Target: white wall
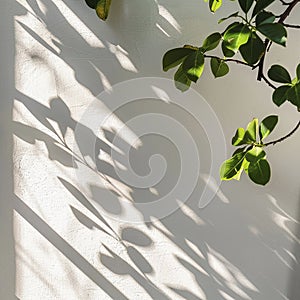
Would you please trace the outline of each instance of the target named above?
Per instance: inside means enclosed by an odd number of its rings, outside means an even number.
[[[211,163],[211,150],[208,144],[219,136],[205,136],[204,120],[192,119],[191,114],[203,114],[204,100],[199,96],[199,103],[189,94],[174,93],[180,95],[181,107],[172,102],[150,99],[152,94],[144,91],[141,81],[135,81],[132,88],[121,87],[119,97],[115,97],[116,84],[127,80],[146,77],[171,78],[173,73],[162,73],[161,58],[166,50],[186,43],[197,44],[209,33],[219,28],[215,21],[222,15],[234,10],[236,3],[229,3],[215,16],[207,14],[207,5],[198,1],[113,0],[110,17],[106,23],[101,22],[82,0],[19,0],[1,2],[1,32],[5,38],[1,43],[2,88],[1,119],[1,138],[4,138],[1,165],[6,174],[1,176],[1,236],[3,240],[1,244],[1,299],[15,299],[14,293],[20,300],[61,299],[190,299],[226,300],[231,299],[253,299],[258,300],[299,299],[299,191],[299,134],[267,152],[272,165],[272,182],[265,187],[254,186],[245,176],[240,182],[224,183],[212,202],[204,208],[199,209],[199,201]],[[211,106],[221,123],[227,142],[219,141],[219,151],[225,145],[231,153],[230,139],[236,127],[243,126],[255,116],[261,118],[270,113],[280,114],[280,125],[274,135],[274,139],[288,132],[298,121],[298,114],[289,104],[278,110],[271,102],[271,90],[255,80],[255,75],[245,68],[232,64],[230,74],[226,78],[213,80],[209,70],[194,88]],[[165,158],[167,170],[161,181],[156,183],[154,190],[122,184],[114,178],[116,169],[127,176],[124,166],[128,168],[126,150],[145,129],[158,133],[138,138],[139,147],[131,151],[129,158],[133,168],[140,177],[163,170],[162,160],[149,160],[152,154],[159,154]],[[287,50],[275,45],[271,62],[283,63],[292,73],[299,58],[297,50],[300,46],[296,31],[291,31]],[[194,142],[200,163],[199,176],[190,175],[177,182],[183,167],[180,160],[182,152],[175,148],[187,146],[187,154],[192,155]],[[183,203],[176,211],[163,218],[159,206],[151,210],[143,209],[144,204],[159,199],[177,185],[179,189],[171,203]],[[82,154],[90,163],[96,163],[101,174],[96,174],[77,161],[73,153]],[[125,97],[140,88],[141,92],[139,101],[125,101]],[[103,116],[111,113],[111,117],[102,128],[95,127]],[[191,144],[185,143],[186,135],[179,125],[190,131]],[[290,17],[290,23],[297,23],[299,11]],[[196,165],[195,160],[183,163],[192,170]],[[101,159],[90,159],[100,147]],[[196,189],[188,191],[189,183],[196,179]],[[125,124],[121,137],[115,138],[115,133]],[[136,124],[131,120],[141,115],[144,121]],[[163,115],[163,123],[156,123],[158,114]],[[111,179],[113,185],[102,179],[103,174]],[[90,104],[97,106],[92,112],[87,111]],[[119,195],[120,190],[133,201]],[[206,124],[214,125],[208,115]],[[11,195],[13,179],[15,197]],[[13,163],[11,152],[13,133]],[[191,192],[191,196],[185,199],[186,192]],[[74,141],[79,144],[79,151],[74,145]],[[2,71],[7,68],[7,77]]]

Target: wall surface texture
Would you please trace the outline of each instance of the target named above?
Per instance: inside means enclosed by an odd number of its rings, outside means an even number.
[[[288,104],[279,109],[272,104],[270,88],[256,81],[256,76],[245,67],[232,65],[228,77],[214,80],[208,68],[192,92],[179,93],[172,83],[172,72],[164,73],[161,66],[162,55],[169,49],[186,44],[198,44],[210,33],[225,27],[216,23],[220,17],[236,10],[237,2],[226,3],[221,12],[210,15],[206,4],[198,0],[112,0],[111,12],[107,22],[101,22],[83,0],[2,0],[0,4],[1,59],[1,182],[1,256],[0,299],[41,300],[171,299],[204,300],[261,300],[300,299],[300,238],[299,133],[284,143],[269,149],[268,156],[272,166],[272,181],[265,187],[256,186],[243,176],[240,182],[224,182],[219,189],[217,170],[221,161],[233,150],[230,144],[231,137],[237,127],[244,126],[254,117],[263,118],[268,114],[279,114],[280,122],[273,138],[282,136],[294,127],[300,115]],[[275,45],[267,64],[280,63],[293,72],[299,59],[300,39],[296,30],[290,31],[287,49]],[[289,23],[298,23],[300,12],[296,10],[289,18]]]

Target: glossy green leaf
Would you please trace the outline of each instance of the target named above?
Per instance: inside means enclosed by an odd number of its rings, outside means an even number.
[[[280,65],[272,65],[268,72],[268,75],[270,79],[276,82],[281,83],[291,83],[291,78],[288,71],[283,67]]]
[[[263,41],[260,38],[255,32],[252,32],[249,38],[247,43],[241,46],[239,50],[243,58],[248,64],[252,65],[259,61],[265,50],[265,46]]]
[[[244,152],[244,151],[246,148],[246,146],[239,148],[234,151],[232,155],[233,156],[238,153]]]
[[[234,13],[229,15],[229,16],[222,18],[218,21],[218,25],[219,24],[225,21],[226,20],[230,19],[231,18],[236,17],[240,14],[239,13],[238,11]]]
[[[274,115],[271,115],[262,120],[259,127],[259,133],[261,141],[267,137],[274,129],[278,122],[278,116]]]
[[[276,17],[275,16],[273,13],[264,11],[260,11],[262,12],[258,13],[255,20],[256,26],[259,26],[261,24],[273,23],[274,22]]]
[[[261,147],[253,147],[251,150],[247,151],[246,155],[245,156],[246,160],[251,163],[256,163],[257,161],[266,157],[266,153],[265,152]]]
[[[209,0],[209,7],[211,12],[215,12],[216,11],[220,8],[222,4],[222,0]]]
[[[250,162],[245,159],[243,162],[242,167],[246,174],[248,174],[248,170]]]
[[[247,143],[244,139],[245,135],[245,131],[244,128],[238,128],[236,132],[234,137],[232,139],[232,145],[237,146],[242,145]]]
[[[287,32],[285,28],[282,24],[276,23],[265,23],[258,26],[257,25],[257,30],[264,35],[270,40],[280,45],[285,46],[286,44],[287,36]]]
[[[96,9],[97,4],[99,0],[85,0],[86,3],[90,8],[95,9]]]
[[[257,141],[256,140],[258,128],[258,120],[259,119],[255,118],[248,124],[247,129],[245,133],[245,139],[247,139],[253,142]]]
[[[251,33],[251,31],[247,25],[242,23],[237,23],[237,22],[232,25],[234,26],[230,26],[228,30],[226,30],[223,36],[223,38],[226,43],[226,48],[235,52],[239,49],[239,47],[247,42]]]
[[[99,0],[96,6],[96,12],[99,18],[104,21],[106,20],[109,14],[111,4],[111,0]]]
[[[288,98],[288,91],[290,90],[290,86],[284,85],[275,89],[272,95],[272,99],[273,101],[278,107],[284,103]]]
[[[254,16],[274,2],[276,0],[257,0],[253,10],[252,16]]]
[[[168,71],[170,69],[175,67],[181,63],[187,56],[195,51],[194,49],[186,48],[176,48],[168,51],[164,54],[163,61],[163,69],[164,71]]]
[[[224,76],[229,73],[229,68],[225,61],[219,58],[211,58],[210,64],[212,72],[215,77],[215,78]]]
[[[202,74],[204,67],[204,57],[203,53],[199,50],[198,50],[187,56],[183,62],[182,67],[188,77],[191,81],[195,82],[199,79]]]
[[[235,52],[227,48],[227,44],[228,44],[227,42],[223,40],[221,45],[222,51],[225,57],[233,57],[235,54]]]
[[[177,88],[183,92],[189,89],[190,85],[191,85],[191,81],[187,76],[187,75],[184,71],[181,64],[174,76],[174,79],[176,88]]]
[[[215,32],[207,37],[204,41],[202,47],[201,47],[204,52],[212,50],[216,48],[220,42],[222,37],[220,33],[219,32]]]
[[[243,152],[241,152],[234,155],[234,156],[227,160],[223,163],[220,169],[220,176],[221,180],[229,180],[234,179],[234,178],[240,171],[242,167],[243,162],[245,157],[245,153]]]
[[[299,109],[300,107],[300,82],[298,82],[298,83],[290,88],[288,92],[288,100],[293,104]]]
[[[296,73],[297,79],[299,82],[300,78],[300,65],[299,63],[296,69]]]
[[[260,185],[264,185],[268,183],[270,179],[271,175],[271,171],[270,166],[267,160],[265,159],[261,159],[254,163],[250,163],[248,167],[248,174],[251,180],[255,183]]]
[[[251,7],[254,1],[255,0],[238,0],[240,6],[244,13],[247,13]]]

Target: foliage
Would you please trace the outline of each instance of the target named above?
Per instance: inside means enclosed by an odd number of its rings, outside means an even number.
[[[285,0],[238,0],[238,11],[220,19],[217,23],[232,22],[221,32],[215,32],[207,36],[200,46],[187,45],[167,51],[163,57],[162,63],[164,72],[177,67],[174,76],[175,86],[183,92],[189,89],[192,83],[196,83],[204,72],[206,60],[210,60],[210,69],[215,78],[223,77],[228,74],[230,69],[228,63],[232,62],[247,66],[253,70],[257,70],[257,81],[262,80],[273,89],[272,99],[276,106],[281,106],[286,100],[300,111],[300,62],[296,68],[296,75],[293,79],[289,73],[283,66],[276,64],[270,67],[266,76],[264,72],[265,57],[274,43],[285,48],[287,40],[287,28],[300,29],[300,25],[292,25],[284,23],[286,19],[300,0],[293,0],[289,2]],[[273,131],[278,121],[278,116],[271,115],[267,117],[258,124],[258,119],[253,119],[246,128],[238,128],[232,140],[232,146],[242,146],[233,153],[232,157],[224,162],[220,169],[220,176],[222,180],[239,179],[243,170],[252,181],[263,186],[270,181],[271,173],[270,166],[266,158],[265,148],[285,140],[297,131],[300,126],[300,120],[292,131],[285,136],[275,141],[264,143],[265,138]],[[107,19],[112,0],[85,0],[88,6],[95,10],[99,18],[103,20]],[[222,6],[222,0],[208,0],[209,9],[213,13]],[[276,1],[281,3],[283,8],[281,14],[277,15],[272,11],[272,4]],[[276,87],[272,82],[279,83]]]
[[[201,76],[206,66],[205,62],[210,59],[210,69],[215,78],[222,77],[229,73],[229,62],[245,65],[258,72],[257,80],[262,80],[273,89],[272,100],[278,106],[282,105],[286,100],[300,111],[300,63],[296,69],[296,75],[293,79],[289,73],[283,66],[276,64],[271,66],[266,75],[264,73],[264,60],[270,48],[274,43],[285,48],[287,40],[287,28],[300,28],[300,26],[285,24],[285,20],[296,5],[300,0],[294,0],[290,2],[280,1],[283,7],[281,15],[276,15],[271,10],[272,5],[275,0],[238,0],[239,10],[219,20],[218,24],[233,20],[222,32],[215,32],[207,36],[200,46],[186,45],[180,48],[172,49],[165,53],[162,63],[164,72],[177,67],[174,77],[176,87],[182,91],[188,90],[192,83],[196,83]],[[278,121],[278,116],[272,115],[262,120],[260,124],[256,118],[249,123],[246,129],[238,128],[232,140],[232,146],[242,146],[235,151],[230,158],[223,163],[220,169],[220,176],[222,180],[239,180],[243,170],[255,184],[264,185],[269,182],[271,175],[270,166],[266,158],[265,148],[282,141],[291,136],[300,126],[300,121],[289,134],[275,141],[264,143],[265,138],[273,131]],[[209,9],[213,13],[221,7],[223,0],[208,0]],[[272,82],[279,83],[276,87]]]
[[[108,17],[111,3],[111,0],[85,0],[86,4],[91,8],[95,10],[99,18],[105,21],[107,18]]]

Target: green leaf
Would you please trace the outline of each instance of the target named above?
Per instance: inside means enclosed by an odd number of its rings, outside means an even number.
[[[263,10],[275,1],[276,0],[257,0],[253,10],[252,17],[256,15],[258,13]]]
[[[246,155],[245,156],[246,160],[251,163],[256,163],[257,161],[266,157],[266,153],[265,152],[261,147],[253,147],[251,150],[247,151]]]
[[[264,185],[268,183],[270,179],[271,175],[270,165],[266,159],[261,159],[254,163],[250,163],[248,167],[248,174],[251,180],[255,183],[260,185]]]
[[[224,76],[229,72],[229,68],[225,61],[219,58],[211,58],[211,59],[210,63],[212,72],[215,77],[215,78]]]
[[[273,23],[274,22],[276,17],[275,16],[273,13],[264,11],[261,11],[261,12],[257,14],[255,21],[256,22],[256,26],[259,26],[261,24]]]
[[[202,49],[204,52],[209,51],[215,49],[218,45],[222,37],[220,33],[219,32],[215,32],[207,37],[204,41],[202,47]]]
[[[245,132],[244,128],[238,128],[235,134],[235,135],[232,139],[232,145],[237,146],[242,145],[248,143],[244,140]]]
[[[284,85],[275,89],[272,95],[272,99],[273,101],[278,107],[284,103],[288,98],[288,91],[290,90],[290,86]]]
[[[244,151],[246,148],[246,146],[239,148],[234,151],[232,155],[233,156],[238,153],[244,152]]]
[[[204,67],[204,57],[203,53],[199,50],[187,56],[183,62],[182,66],[184,71],[186,72],[186,74],[191,81],[195,82],[199,79],[202,74]]]
[[[222,18],[218,21],[218,25],[219,24],[225,21],[226,20],[227,20],[234,17],[238,17],[239,16],[239,12],[238,11],[234,13],[229,15],[229,16]]]
[[[247,14],[247,13],[251,7],[254,1],[255,0],[238,0],[239,4],[243,11],[243,12]]]
[[[209,7],[211,12],[215,12],[216,11],[220,8],[222,4],[222,0],[209,0]]]
[[[285,28],[282,24],[276,23],[267,23],[265,24],[259,24],[261,25],[257,26],[257,30],[267,37],[270,40],[280,45],[285,46],[286,44],[287,36],[287,32]]]
[[[296,69],[296,73],[297,79],[299,82],[300,78],[300,65],[299,63]]]
[[[271,115],[262,120],[261,124],[260,122],[259,131],[261,141],[267,137],[273,130],[277,124],[278,122],[278,116],[274,115]]]
[[[251,33],[251,31],[248,26],[248,25],[242,23],[238,23],[236,22],[226,30],[223,36],[223,38],[226,43],[226,48],[235,52],[239,49],[239,47],[247,42]]]
[[[231,57],[235,55],[235,52],[229,49],[228,49],[226,45],[228,44],[227,42],[223,40],[221,45],[222,51],[225,57]]]
[[[248,174],[248,170],[250,162],[245,159],[243,162],[242,168],[243,168],[246,174]]]
[[[300,82],[298,82],[298,83],[290,88],[288,92],[288,100],[293,104],[299,109],[300,107]]]
[[[163,69],[164,71],[168,71],[170,69],[175,67],[181,63],[187,56],[195,51],[194,49],[186,48],[176,48],[168,51],[164,54],[163,61]]]
[[[191,85],[191,81],[187,76],[182,67],[182,65],[181,65],[176,72],[174,76],[174,79],[176,88],[177,88],[183,92],[189,89],[190,85]]]
[[[234,178],[238,173],[241,170],[244,158],[245,158],[245,153],[243,152],[241,152],[234,155],[234,156],[227,160],[223,163],[220,169],[220,176],[221,180],[229,180],[234,179]]]
[[[247,43],[241,46],[239,50],[243,58],[248,64],[252,65],[259,61],[265,50],[265,46],[263,41],[260,38],[255,32],[252,32],[249,38]]]
[[[268,72],[268,75],[270,79],[276,82],[281,83],[291,83],[291,78],[288,72],[285,68],[280,65],[272,65]]]
[[[255,118],[248,124],[247,129],[245,133],[245,138],[250,140],[250,141],[254,142],[256,141],[258,125],[258,120],[259,119]]]
[[[109,12],[111,4],[111,0],[99,0],[96,6],[96,12],[99,18],[104,21],[106,20],[109,14]]]
[[[95,9],[96,9],[97,4],[99,0],[85,0],[86,3],[90,8]]]

